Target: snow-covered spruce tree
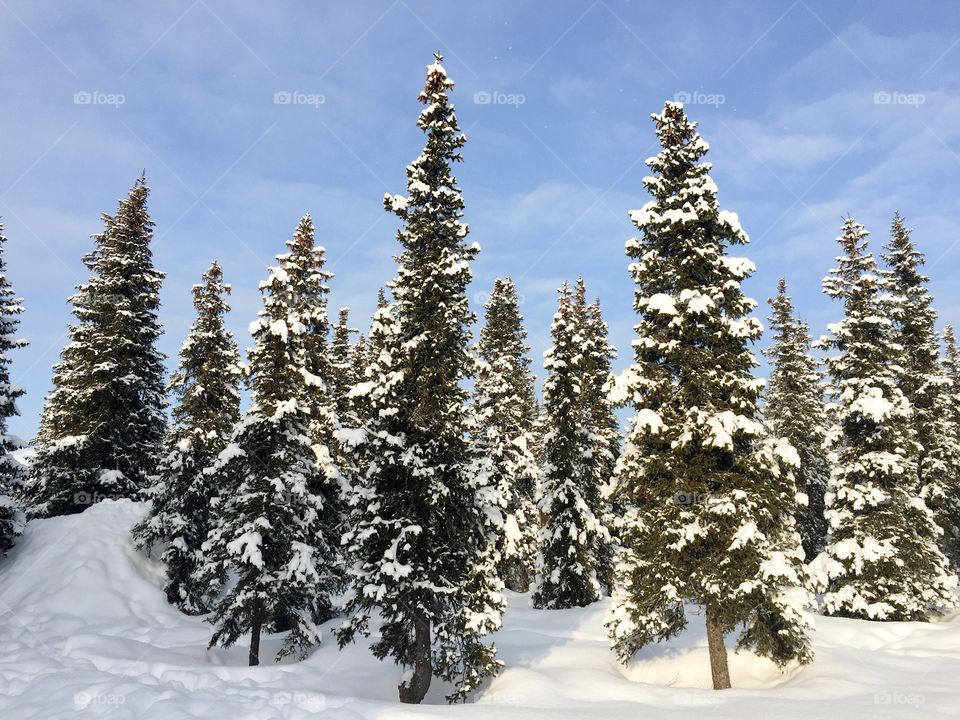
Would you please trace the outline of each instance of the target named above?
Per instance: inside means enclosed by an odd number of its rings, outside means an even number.
[[[297,302],[296,282],[284,266],[287,255],[280,255],[281,262],[260,285],[265,305],[250,329],[256,343],[248,358],[254,404],[236,427],[229,445],[221,452],[211,469],[211,481],[224,489],[224,499],[216,507],[211,532],[204,546],[206,561],[203,571],[206,577],[235,576],[235,585],[216,603],[211,621],[216,625],[210,645],[230,646],[249,631],[251,637],[249,664],[258,665],[261,629],[281,625],[288,634],[277,659],[292,653],[302,658],[321,638],[315,619],[317,608],[331,606],[329,594],[340,588],[339,567],[330,558],[336,558],[336,548],[324,547],[321,520],[326,511],[321,496],[311,491],[319,471],[310,433],[311,411],[304,398],[307,329]]]
[[[942,360],[942,369],[947,382],[938,399],[941,406],[937,413],[944,425],[944,431],[952,444],[951,459],[951,475],[955,478],[960,477],[960,354],[952,326],[947,325],[942,333],[945,347],[945,354]],[[960,509],[955,509],[953,526],[948,522],[943,522],[946,527],[942,527],[946,536],[943,540],[945,551],[955,570],[960,570]],[[954,497],[954,502],[960,503],[960,494]]]
[[[229,440],[233,429],[240,419],[240,387],[243,377],[237,345],[224,323],[231,286],[224,282],[223,271],[215,260],[201,278],[203,282],[193,286],[193,302],[197,316],[179,353],[180,363],[168,386],[176,401],[172,410],[173,422],[166,439],[166,453],[160,464],[157,481],[147,493],[152,501],[150,512],[132,531],[138,547],[162,547],[161,559],[166,563],[167,582],[165,589],[168,600],[186,613],[195,615],[209,612],[212,598],[220,587],[219,578],[202,578],[200,571],[203,561],[202,547],[211,529],[211,509],[224,500],[224,490],[205,469],[212,465]]]
[[[350,355],[351,359],[351,375],[355,383],[363,381],[365,377],[367,368],[371,361],[370,348],[366,336],[361,333],[353,345]],[[352,409],[353,403],[349,396],[349,390],[347,391],[349,405]]]
[[[480,452],[493,462],[495,482],[502,500],[505,517],[503,533],[499,540],[499,573],[507,588],[517,592],[528,592],[535,568],[539,522],[539,514],[536,504],[536,486],[539,473],[534,453],[537,443],[534,435],[537,413],[533,374],[530,369],[529,349],[519,307],[519,299],[513,280],[497,278],[485,306],[485,321],[478,344],[479,360],[475,383],[474,400],[478,423]]]
[[[379,658],[391,657],[407,669],[399,688],[401,702],[421,703],[434,675],[457,686],[449,700],[462,699],[499,668],[494,647],[485,644],[482,637],[500,625],[504,600],[492,550],[499,530],[494,521],[497,498],[490,470],[469,438],[472,424],[467,392],[460,384],[470,371],[469,326],[473,319],[465,293],[471,278],[470,263],[480,248],[466,244],[467,226],[461,221],[464,203],[452,170],[465,141],[447,94],[452,84],[438,58],[427,69],[426,85],[419,99],[425,106],[417,122],[428,138],[422,154],[407,168],[407,196],[386,196],[384,205],[404,222],[397,238],[402,246],[397,277],[390,284],[394,303],[376,312],[370,344],[377,350],[364,380],[353,390],[365,425],[343,434],[364,473],[356,479],[350,498],[351,531],[347,536],[347,551],[352,560],[353,589],[348,598],[347,621],[339,633],[343,644],[368,631],[370,615],[377,613],[383,621],[371,651]]]
[[[817,344],[834,352],[826,360],[830,376],[828,412],[834,424],[828,435],[831,473],[825,501],[828,530],[826,549],[811,566],[818,589],[825,590],[822,603],[826,614],[875,620],[925,621],[933,610],[953,604],[953,590],[957,582],[938,546],[939,530],[930,511],[918,494],[911,406],[899,386],[903,349],[897,342],[884,280],[867,245],[867,229],[847,218],[839,240],[843,252],[835,269],[822,281],[825,294],[843,303],[844,319],[830,326],[830,334]]]
[[[358,379],[355,375],[355,366],[351,341],[351,334],[357,334],[357,330],[349,326],[349,308],[344,307],[339,310],[338,319],[332,330],[332,336],[330,346],[330,356],[331,390],[335,403],[337,414],[341,419],[347,417],[350,408],[349,391],[356,383]]]
[[[917,443],[913,445],[919,484],[919,493],[933,513],[938,525],[944,531],[939,544],[945,553],[955,554],[957,542],[957,528],[960,523],[960,478],[957,474],[959,448],[945,420],[945,411],[951,400],[944,395],[949,392],[949,381],[941,367],[939,341],[935,328],[936,314],[928,287],[929,279],[920,272],[925,258],[917,251],[901,216],[897,213],[892,221],[890,242],[886,245],[883,258],[889,268],[883,273],[889,294],[890,317],[894,320],[894,340],[902,349],[902,354],[895,359],[899,372],[899,386],[914,411],[911,422]]]
[[[810,354],[811,340],[807,324],[796,317],[792,300],[787,294],[786,281],[780,278],[777,297],[769,299],[772,313],[769,319],[774,341],[765,352],[772,365],[765,393],[764,416],[775,436],[785,438],[798,452],[801,464],[794,471],[796,485],[806,499],[797,510],[796,519],[807,561],[813,560],[823,549],[827,531],[824,509],[824,497],[829,470],[824,445],[827,427],[824,411],[823,378],[818,363]]]
[[[366,369],[379,355],[382,349],[381,342],[385,334],[373,332],[373,326],[378,322],[377,317],[379,313],[389,307],[389,303],[384,288],[378,290],[376,307],[373,315],[371,319],[371,326],[369,336],[364,340],[365,352],[365,359],[361,360],[358,356],[355,366],[362,370],[357,375],[358,381],[363,379],[366,374]]]
[[[960,399],[960,348],[958,348],[956,336],[952,325],[947,325],[943,332],[944,354],[942,361],[942,368],[947,380],[946,395],[954,398],[949,403],[950,411],[946,417],[955,425],[954,430],[960,434],[960,402],[955,401]]]
[[[345,576],[339,554],[346,521],[346,511],[342,487],[344,480],[337,458],[339,453],[336,436],[340,426],[336,411],[335,376],[330,354],[330,325],[327,310],[331,273],[325,270],[325,249],[315,243],[315,233],[311,217],[307,214],[300,221],[292,239],[287,242],[288,252],[278,257],[280,271],[286,273],[288,282],[288,321],[296,330],[303,355],[301,368],[303,377],[301,401],[309,411],[309,432],[315,456],[315,471],[310,477],[310,491],[319,497],[323,509],[319,518],[320,535],[316,549],[328,564],[326,571],[332,574],[330,592],[319,595],[317,599],[326,604],[316,607],[315,622],[322,623],[335,616],[336,612],[329,602],[330,594],[341,591]]]
[[[597,574],[597,550],[610,537],[597,512],[598,487],[591,456],[595,441],[591,428],[589,407],[585,401],[586,389],[583,375],[585,342],[583,324],[585,307],[582,296],[575,295],[566,283],[561,287],[558,308],[551,325],[552,345],[545,354],[545,367],[548,373],[543,392],[543,454],[539,506],[546,522],[541,530],[536,582],[532,600],[535,607],[557,609],[585,606],[599,599],[602,589]]]
[[[38,445],[28,490],[31,516],[52,516],[76,513],[104,498],[135,498],[154,481],[166,428],[163,355],[155,348],[162,329],[157,316],[162,273],[154,268],[150,246],[154,225],[147,212],[148,187],[142,175],[119,206],[115,216],[104,215],[105,230],[95,237],[95,249],[83,259],[92,276],[71,298],[77,320],[69,329],[70,341],[54,369],[53,388],[46,399]]]
[[[13,546],[16,536],[21,533],[25,522],[25,516],[17,498],[22,489],[26,474],[23,466],[14,459],[11,453],[22,445],[8,432],[8,422],[11,417],[19,416],[16,402],[24,393],[24,388],[11,382],[10,366],[12,361],[9,355],[10,351],[27,346],[27,341],[16,336],[20,321],[19,316],[23,311],[22,299],[17,297],[7,276],[5,253],[6,238],[0,224],[0,557]]]
[[[757,305],[743,294],[740,283],[755,269],[749,260],[726,255],[729,246],[748,243],[735,214],[719,209],[716,186],[709,175],[710,164],[700,160],[709,148],[678,103],[667,102],[661,114],[652,115],[662,151],[647,162],[654,173],[643,182],[654,199],[630,214],[642,235],[627,242],[631,274],[636,284],[634,308],[641,316],[636,328],[635,358],[618,387],[635,412],[617,469],[613,499],[625,512],[616,529],[621,546],[615,571],[614,604],[607,624],[615,650],[624,663],[647,644],[677,635],[686,625],[684,602],[704,607],[714,688],[730,687],[723,635],[739,626],[745,627],[738,644],[780,663],[810,661],[809,624],[801,610],[807,594],[801,590],[803,552],[793,518],[797,495],[790,468],[797,464],[796,452],[786,441],[768,438],[757,405],[763,382],[753,377],[757,362],[748,346],[761,335],[761,323],[748,315]]]
[[[607,325],[603,319],[599,299],[590,304],[586,304],[586,288],[581,278],[577,284],[577,306],[581,316],[581,335],[583,342],[581,370],[583,399],[586,407],[590,437],[590,447],[587,459],[593,479],[586,491],[586,500],[608,532],[597,534],[595,551],[596,575],[604,590],[609,594],[613,581],[614,551],[608,529],[614,524],[607,501],[621,445],[619,422],[609,397],[612,380],[612,362],[617,352],[609,342]]]

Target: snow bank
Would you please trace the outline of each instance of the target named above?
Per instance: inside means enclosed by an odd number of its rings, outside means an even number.
[[[510,593],[504,628],[495,637],[506,669],[469,705],[450,707],[441,704],[447,688],[435,681],[424,707],[402,707],[395,701],[400,672],[395,666],[375,660],[361,644],[339,651],[331,641],[304,662],[246,668],[246,648],[206,651],[211,628],[202,619],[184,616],[166,603],[162,590],[162,566],[134,551],[128,539],[129,527],[143,515],[142,503],[105,501],[76,516],[31,522],[17,546],[0,566],[0,718],[18,720],[74,718],[264,720],[314,718],[341,720],[444,718],[543,720],[555,718],[621,720],[641,718],[715,718],[735,720],[768,717],[802,720],[818,717],[882,718],[955,716],[960,702],[956,681],[960,668],[960,620],[930,624],[878,623],[818,617],[815,665],[782,673],[770,663],[749,654],[730,654],[734,691],[711,692],[703,618],[691,613],[689,630],[669,642],[642,650],[628,669],[618,665],[609,649],[603,623],[609,603],[568,611],[531,610],[527,597]],[[265,637],[263,657],[273,656],[282,638]]]

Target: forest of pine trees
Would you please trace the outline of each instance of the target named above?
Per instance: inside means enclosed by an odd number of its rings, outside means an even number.
[[[278,657],[305,658],[324,638],[320,627],[331,620],[336,643],[369,642],[372,655],[403,667],[400,701],[422,703],[435,679],[444,682],[450,701],[464,701],[502,667],[493,640],[512,590],[541,612],[591,605],[608,596],[607,630],[615,656],[627,664],[641,648],[674,637],[694,621],[705,627],[713,686],[730,688],[727,638],[781,666],[813,662],[811,612],[877,621],[928,621],[956,604],[960,558],[960,350],[952,327],[939,331],[923,255],[899,213],[879,257],[870,250],[867,230],[848,216],[842,223],[836,262],[821,284],[838,317],[816,341],[781,278],[770,301],[769,380],[764,382],[755,350],[764,330],[742,286],[757,268],[733,252],[750,242],[736,214],[721,207],[704,140],[680,103],[670,102],[650,118],[660,147],[643,182],[649,201],[628,214],[639,234],[625,244],[636,322],[626,369],[618,375],[604,314],[580,277],[559,288],[539,397],[517,279],[497,277],[482,308],[470,308],[469,293],[479,246],[467,240],[466,201],[455,177],[466,141],[451,100],[454,85],[437,54],[419,96],[423,149],[406,170],[407,192],[383,198],[399,225],[396,275],[380,291],[368,330],[352,326],[350,307],[329,316],[330,273],[310,215],[305,215],[259,287],[263,304],[249,330],[254,343],[245,364],[227,322],[231,289],[217,260],[192,288],[195,317],[166,385],[159,293],[165,275],[154,266],[146,177],[138,178],[83,259],[90,276],[69,299],[73,319],[44,404],[29,466],[18,454],[23,445],[7,428],[24,390],[12,380],[22,304],[12,289],[0,225],[0,553],[9,552],[29,520],[76,514],[103,500],[142,501],[145,515],[132,529],[132,544],[163,564],[165,596],[183,613],[204,616],[213,627],[210,647],[247,643],[249,664],[260,664],[263,633],[284,633]]]

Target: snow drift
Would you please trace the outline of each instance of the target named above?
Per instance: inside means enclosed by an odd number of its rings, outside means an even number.
[[[31,522],[16,548],[0,564],[0,717],[18,720],[101,717],[158,720],[189,718],[271,719],[328,718],[335,720],[413,718],[525,719],[760,718],[808,720],[815,717],[871,718],[956,717],[960,712],[960,617],[932,624],[870,622],[818,617],[813,665],[780,673],[771,663],[749,654],[730,655],[734,691],[712,692],[702,618],[693,617],[688,631],[671,643],[645,648],[628,669],[618,665],[609,647],[603,624],[607,602],[582,609],[558,611],[532,610],[526,596],[512,594],[503,629],[494,638],[506,667],[470,704],[450,707],[441,703],[447,689],[435,681],[425,706],[408,707],[395,702],[400,669],[372,658],[363,643],[338,650],[327,627],[323,645],[306,661],[246,668],[246,647],[207,651],[211,628],[202,618],[187,617],[166,603],[162,590],[163,567],[134,550],[128,529],[143,515],[144,505],[128,501],[104,501],[78,515]],[[265,637],[263,657],[272,657],[283,638]]]

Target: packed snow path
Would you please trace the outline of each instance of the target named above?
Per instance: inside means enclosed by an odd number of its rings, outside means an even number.
[[[717,694],[709,689],[709,667],[701,618],[692,618],[690,630],[671,643],[645,649],[628,670],[615,663],[603,626],[607,603],[573,611],[533,611],[526,596],[510,595],[504,628],[495,638],[506,668],[471,704],[450,707],[441,703],[446,688],[435,682],[426,705],[413,708],[395,702],[400,669],[374,659],[362,644],[339,650],[328,630],[324,644],[305,662],[271,663],[280,640],[266,637],[262,667],[245,667],[247,647],[206,651],[211,629],[201,618],[186,617],[166,603],[162,590],[162,566],[141,556],[130,543],[128,529],[145,512],[142,503],[106,501],[79,515],[32,522],[16,547],[0,565],[0,718],[15,720],[110,717],[134,720],[320,718],[339,720],[405,718],[536,719],[759,718],[814,720],[818,718],[943,718],[960,716],[960,617],[933,624],[869,622],[817,617],[814,665],[782,674],[768,662],[749,655],[730,655],[734,689]]]

